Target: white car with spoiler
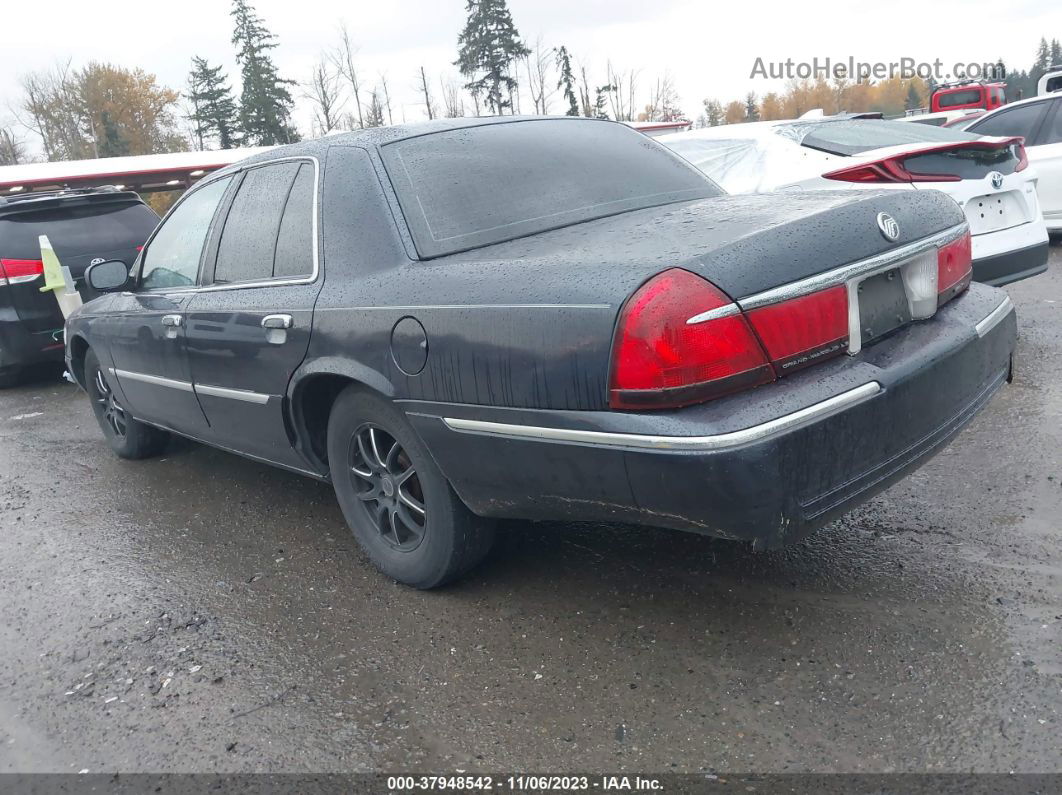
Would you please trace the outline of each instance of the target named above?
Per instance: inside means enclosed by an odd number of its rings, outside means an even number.
[[[964,210],[972,235],[974,280],[998,286],[1046,271],[1048,235],[1038,198],[1036,173],[1030,166],[1020,137],[988,138],[960,131],[863,117],[827,117],[815,119],[759,122],[712,127],[662,137],[657,139],[688,160],[732,194],[778,191],[897,188],[911,190],[938,189],[952,197]]]

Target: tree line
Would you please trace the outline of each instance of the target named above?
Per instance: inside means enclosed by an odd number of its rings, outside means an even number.
[[[338,26],[333,44],[322,50],[302,83],[281,75],[273,56],[280,42],[248,0],[231,0],[232,44],[239,72],[235,85],[222,66],[193,55],[187,83],[182,93],[158,84],[154,74],[95,61],[79,69],[68,63],[20,77],[21,96],[12,110],[19,127],[35,136],[47,161],[288,143],[300,140],[293,118],[296,97],[308,103],[311,136],[405,122],[405,104],[394,102],[387,73],[370,76],[360,67],[358,48],[345,23]],[[606,60],[603,72],[588,65],[564,44],[522,38],[505,0],[465,0],[466,21],[458,36],[454,71],[433,74],[420,64],[405,77],[417,94],[422,112],[428,119],[517,113],[558,114],[629,121],[671,121],[685,118],[670,74],[648,76]],[[916,78],[869,81],[791,81],[783,91],[726,102],[705,98],[696,125],[703,126],[797,117],[815,107],[829,114],[841,111],[879,111],[888,116],[925,105],[934,84]],[[1042,39],[1032,68],[1007,73],[1008,99],[1033,95],[1037,81],[1051,63],[1062,63],[1059,42]],[[0,165],[23,162],[30,157],[29,148],[14,126],[0,126]]]
[[[821,108],[827,115],[842,112],[879,112],[887,117],[904,115],[905,111],[926,107],[929,103],[929,96],[937,86],[934,81],[919,78],[903,79],[897,77],[876,82],[843,80],[791,80],[782,92],[769,92],[760,97],[751,91],[741,100],[732,100],[725,104],[713,98],[703,99],[703,108],[694,125],[700,127],[765,120],[793,119],[812,109]],[[1033,64],[1028,70],[1007,71],[1001,58],[996,63],[997,71],[1005,76],[1007,102],[1012,102],[1035,95],[1038,81],[1052,65],[1062,66],[1062,46],[1057,38],[1050,42],[1041,38]]]

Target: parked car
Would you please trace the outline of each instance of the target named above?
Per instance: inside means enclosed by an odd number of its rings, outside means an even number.
[[[1029,161],[1039,174],[1038,187],[1039,198],[1047,228],[1053,234],[1062,234],[1062,91],[1013,103],[986,114],[967,127],[967,133],[989,136],[1023,136]]]
[[[1048,237],[1037,194],[1036,172],[1030,170],[1021,141],[1011,136],[986,140],[970,133],[875,119],[832,117],[814,120],[773,121],[706,128],[659,138],[731,193],[804,190],[866,189],[942,190],[954,199],[964,211],[973,237],[974,280],[998,286],[1041,273],[1047,268]]]
[[[966,114],[946,122],[942,126],[948,129],[952,129],[958,131],[965,130],[975,121],[985,115],[988,111],[980,111]]]
[[[84,296],[83,274],[90,262],[119,258],[131,262],[160,219],[135,193],[106,189],[31,194],[14,194],[0,198],[0,386],[9,386],[19,382],[27,371],[39,365],[63,363],[63,316],[53,294],[39,292],[44,280],[39,237],[46,234],[62,264],[69,267],[77,287]]]
[[[120,457],[140,458],[160,452],[170,431],[331,483],[347,521],[370,558],[388,575],[416,587],[433,587],[459,576],[485,556],[496,518],[627,521],[752,541],[759,548],[795,541],[892,483],[943,447],[1009,377],[1017,324],[1006,293],[970,282],[970,226],[955,203],[939,191],[847,191],[731,197],[671,151],[620,123],[556,117],[447,120],[342,134],[289,146],[210,175],[182,197],[149,240],[128,281],[125,262],[101,262],[87,271],[94,289],[114,291],[83,306],[66,323],[68,367],[88,394],[106,441]],[[239,357],[255,327],[258,356]]]

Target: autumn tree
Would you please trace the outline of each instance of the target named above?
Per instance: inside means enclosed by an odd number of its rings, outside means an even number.
[[[575,79],[572,71],[571,56],[564,45],[555,50],[555,62],[558,74],[557,89],[561,91],[563,99],[568,105],[564,115],[573,116],[580,116],[579,104],[575,92]]]
[[[272,145],[290,143],[299,139],[291,120],[293,101],[288,86],[293,85],[293,81],[281,78],[270,52],[278,46],[276,36],[267,29],[248,0],[234,0],[231,15],[234,21],[233,44],[236,48],[236,59],[241,68],[242,87],[239,114],[242,131],[246,140],[259,145]]]
[[[513,106],[512,93],[518,86],[510,71],[514,62],[530,52],[520,38],[505,0],[466,0],[467,21],[458,38],[459,58],[454,63],[468,80],[464,87],[477,99],[483,96],[489,111],[497,116]]]
[[[195,56],[192,60],[192,70],[189,76],[187,98],[193,111],[187,117],[194,127],[198,148],[202,150],[207,140],[216,140],[220,149],[228,149],[237,145],[238,108],[222,66],[211,67],[205,59]]]
[[[734,124],[744,122],[746,111],[745,104],[739,101],[731,101],[726,107],[724,115],[725,122],[728,124]]]
[[[782,114],[782,106],[778,94],[774,92],[768,92],[763,98],[760,104],[760,118],[765,121],[772,120],[776,120],[784,118]]]

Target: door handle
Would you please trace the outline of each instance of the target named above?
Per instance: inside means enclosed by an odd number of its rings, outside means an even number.
[[[182,325],[183,319],[181,315],[172,314],[162,316],[161,320],[162,326],[174,327],[178,327]]]
[[[293,319],[291,315],[287,314],[271,314],[262,318],[261,323],[262,327],[268,329],[290,329],[293,325]]]

